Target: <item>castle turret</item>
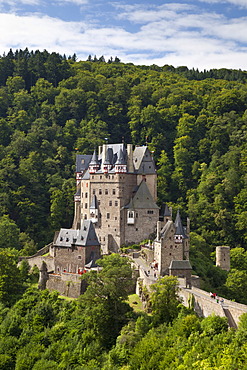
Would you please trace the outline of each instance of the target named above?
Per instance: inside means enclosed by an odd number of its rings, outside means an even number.
[[[118,155],[117,162],[116,160],[115,167],[115,172],[118,173],[126,173],[127,171],[127,165],[125,160],[124,157],[122,149],[120,148]]]
[[[100,167],[98,159],[96,152],[95,150],[92,157],[92,158],[89,164],[89,173],[92,174],[98,171]]]
[[[41,264],[39,277],[38,288],[41,290],[45,290],[46,288],[46,284],[49,277],[48,278],[47,266],[45,262],[43,261],[42,260],[42,264]]]
[[[222,269],[228,271],[230,270],[230,247],[228,246],[217,246],[216,249],[216,266],[218,266]]]
[[[110,170],[112,166],[110,159],[110,150],[108,149],[106,149],[106,153],[105,158],[103,163],[103,157],[102,159],[103,167],[103,171],[104,173],[108,173]]]
[[[170,220],[172,220],[172,213],[167,204],[165,204],[164,214],[163,215],[164,221],[165,223]]]

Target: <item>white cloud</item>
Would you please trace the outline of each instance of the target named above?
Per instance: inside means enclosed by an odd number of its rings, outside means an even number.
[[[155,64],[159,65],[170,64],[175,66],[182,65],[202,69],[227,67],[246,69],[247,63],[246,47],[247,43],[247,18],[228,19],[222,15],[214,13],[199,12],[198,8],[175,4],[170,4],[156,7],[152,5],[147,8],[140,6],[118,6],[118,10],[122,9],[121,19],[130,21],[141,26],[134,32],[129,32],[123,27],[100,27],[84,22],[66,22],[56,18],[34,14],[19,16],[14,14],[0,13],[0,54],[6,53],[11,48],[29,48],[29,50],[41,50],[56,51],[62,54],[71,55],[76,52],[78,57],[85,60],[89,54],[98,56],[103,55],[107,58],[117,55],[123,62],[132,62],[136,64]]]
[[[21,5],[19,4],[26,5],[38,5],[42,2],[39,0],[0,0],[0,5],[3,4],[3,5],[7,5],[13,8],[14,7]]]
[[[245,0],[199,0],[199,1],[212,4],[220,4],[227,3],[231,4],[235,6],[239,6],[241,8],[247,8],[247,1]]]

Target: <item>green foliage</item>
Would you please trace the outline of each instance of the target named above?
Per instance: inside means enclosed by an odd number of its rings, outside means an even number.
[[[16,301],[20,295],[23,291],[22,278],[21,274],[17,266],[17,256],[10,249],[4,249],[0,251],[0,302],[4,304],[9,305]]]
[[[177,317],[179,310],[179,304],[180,302],[178,294],[178,282],[176,277],[170,276],[166,276],[162,278],[159,278],[157,282],[151,286],[152,292],[150,299],[151,304],[151,308],[154,325],[159,325],[163,323],[168,323],[173,321]]]

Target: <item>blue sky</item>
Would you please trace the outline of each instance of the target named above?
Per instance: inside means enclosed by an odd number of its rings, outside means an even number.
[[[247,0],[202,0],[152,1],[128,0],[124,1],[82,0],[0,0],[0,55],[11,49],[22,49],[55,51],[68,56],[76,53],[79,60],[86,60],[89,54],[99,56],[104,55],[106,59],[117,56],[124,62],[149,65],[154,64],[161,66],[168,64],[175,66],[185,66],[201,70],[213,68],[230,68],[247,70]]]

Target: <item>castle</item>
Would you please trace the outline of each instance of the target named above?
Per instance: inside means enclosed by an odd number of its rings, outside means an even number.
[[[49,246],[49,250],[39,251],[37,255],[27,258],[30,265],[36,264],[41,271],[39,284],[40,288],[56,289],[62,293],[75,297],[82,293],[85,288],[80,277],[83,273],[93,268],[97,268],[96,261],[101,255],[120,251],[120,246],[135,244],[147,239],[153,239],[152,252],[152,258],[157,268],[158,275],[173,274],[185,277],[191,275],[191,268],[189,264],[189,220],[185,228],[182,224],[181,218],[178,210],[175,222],[173,222],[171,210],[166,205],[164,214],[160,218],[160,210],[156,203],[157,195],[157,175],[154,161],[147,146],[137,146],[133,149],[132,144],[105,144],[101,146],[92,155],[76,155],[76,181],[77,189],[74,199],[75,206],[74,221],[71,229],[62,229],[55,234],[53,242]],[[45,256],[43,252],[50,252]],[[179,260],[177,264],[172,263]]]
[[[149,238],[152,233],[154,233],[159,216],[159,208],[156,203],[157,195],[157,176],[154,161],[150,152],[146,146],[136,146],[134,150],[132,144],[127,144],[127,150],[123,143],[118,144],[105,144],[98,147],[98,155],[95,150],[92,155],[77,155],[76,164],[76,171],[77,191],[75,197],[75,213],[73,225],[73,229],[80,229],[83,221],[89,219],[93,222],[101,245],[101,249],[104,254],[111,252],[118,252],[121,246],[137,243]]]

